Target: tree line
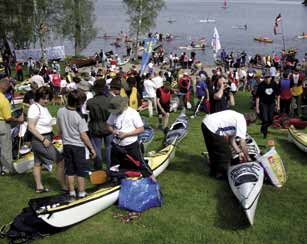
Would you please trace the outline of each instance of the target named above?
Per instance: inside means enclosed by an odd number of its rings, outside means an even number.
[[[96,38],[97,30],[95,26],[95,7],[94,0],[30,0],[26,1],[22,0],[0,0],[0,41],[4,44],[10,41],[16,49],[21,49],[35,47],[38,43],[43,52],[43,59],[46,59],[44,51],[48,41],[53,36],[70,40],[74,43],[75,55],[80,55],[80,53],[92,40]],[[159,12],[165,5],[165,0],[121,0],[125,7],[130,25],[130,34],[136,37],[136,43],[138,43],[139,35],[148,32],[154,25]]]

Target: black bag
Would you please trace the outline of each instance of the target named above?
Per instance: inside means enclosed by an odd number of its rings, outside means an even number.
[[[36,216],[35,212],[29,207],[23,209],[21,213],[15,217],[14,221],[9,225],[8,231],[4,231],[6,226],[2,227],[1,232],[1,238],[8,238],[10,244],[24,243],[28,243],[31,241],[39,239],[58,232],[63,229],[53,227],[49,225],[42,220]]]

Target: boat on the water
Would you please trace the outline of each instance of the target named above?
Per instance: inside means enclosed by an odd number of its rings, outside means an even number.
[[[307,39],[307,33],[303,33],[302,35],[298,35],[297,38],[300,39]]]
[[[234,166],[229,167],[228,172],[228,180],[232,191],[239,201],[243,209],[250,224],[253,225],[254,223],[254,218],[257,205],[259,199],[263,184],[264,176],[264,171],[260,164],[256,162],[250,162],[248,163],[244,163],[238,164]]]
[[[206,18],[208,19],[202,19],[198,21],[201,23],[214,23],[217,21],[214,19],[210,19]]]
[[[247,30],[247,24],[243,25],[238,25],[232,26],[232,29],[238,29]]]
[[[85,58],[85,57],[83,58],[74,58],[70,59],[69,63],[72,65],[76,65],[77,67],[77,68],[89,66],[93,65],[97,62],[96,61],[94,57],[89,57]]]
[[[268,43],[272,43],[273,41],[273,40],[267,37],[266,37],[258,36],[260,37],[255,37],[254,40],[260,42]]]
[[[114,204],[118,200],[120,188],[120,184],[118,184],[111,186],[107,184],[104,187],[102,184],[101,188],[91,193],[85,197],[75,201],[69,202],[67,197],[60,195],[42,198],[32,199],[28,203],[38,217],[50,226],[60,228],[67,227],[82,221],[96,214]],[[174,157],[175,151],[175,146],[176,141],[175,141],[154,155],[145,158],[153,172],[154,176],[156,177],[164,171],[169,164],[170,160]]]
[[[293,143],[301,150],[304,152],[307,152],[307,134],[305,133],[300,132],[295,129],[294,126],[290,126],[290,128],[288,130],[288,140]]]

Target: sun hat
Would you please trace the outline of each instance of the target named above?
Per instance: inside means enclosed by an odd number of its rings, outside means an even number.
[[[78,85],[78,89],[82,90],[83,91],[90,91],[91,89],[91,84],[87,81],[83,80],[82,79]]]
[[[97,79],[94,84],[93,89],[95,91],[100,91],[104,88],[106,84],[106,80],[103,78],[99,78],[101,79]]]
[[[113,78],[110,84],[110,88],[117,89],[121,89],[121,83],[119,79],[115,78]]]
[[[119,113],[124,111],[128,106],[128,97],[115,96],[113,97],[112,97],[108,106],[108,111],[111,113]]]

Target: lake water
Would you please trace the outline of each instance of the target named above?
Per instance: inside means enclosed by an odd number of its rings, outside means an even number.
[[[214,27],[217,27],[220,37],[222,47],[227,51],[240,51],[245,50],[249,55],[253,55],[257,53],[264,54],[270,54],[274,51],[279,52],[283,48],[282,35],[273,35],[273,27],[276,16],[281,13],[283,19],[282,23],[284,31],[286,48],[297,48],[299,58],[302,58],[304,53],[307,52],[307,39],[299,40],[295,37],[303,32],[307,33],[307,8],[301,4],[302,0],[285,1],[277,0],[240,0],[228,1],[228,9],[222,8],[223,4],[223,0],[166,0],[166,8],[161,11],[156,21],[156,27],[152,29],[152,32],[168,32],[179,37],[177,39],[163,45],[167,52],[173,51],[179,54],[183,51],[176,48],[181,45],[189,45],[192,40],[197,40],[202,37],[206,37],[207,41],[211,42]],[[96,13],[96,25],[98,29],[98,36],[103,34],[114,35],[118,34],[121,30],[125,32],[129,31],[128,18],[121,0],[97,0],[95,9]],[[86,55],[92,55],[101,48],[108,50],[113,49],[110,45],[111,40],[95,39],[82,53]],[[212,51],[209,47],[205,52],[199,50],[197,53],[198,58],[206,63],[212,63]],[[261,43],[254,41],[254,36],[265,36],[273,39],[273,43],[269,44]],[[248,25],[248,30],[233,29],[232,26],[241,25]],[[200,23],[199,19],[215,19],[216,23]],[[66,49],[68,53],[72,53],[69,43],[66,43]],[[125,53],[124,48],[115,50],[116,53]],[[173,19],[177,21],[169,25],[168,19]]]

